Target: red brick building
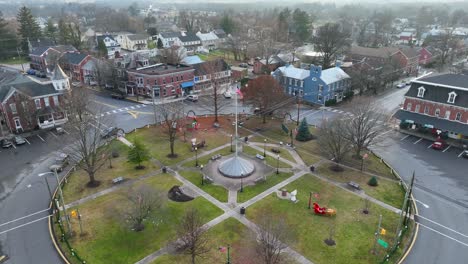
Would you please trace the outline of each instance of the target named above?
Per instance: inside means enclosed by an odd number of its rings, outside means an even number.
[[[66,102],[65,97],[70,89],[68,78],[58,65],[54,71],[51,80],[46,82],[39,82],[31,79],[16,72],[3,72],[2,75],[6,75],[7,79],[3,79],[0,85],[0,106],[2,129],[2,135],[10,133],[20,133],[37,129],[42,129],[51,128],[62,124],[68,121],[64,108]]]
[[[50,73],[55,69],[55,64],[64,53],[73,53],[78,51],[72,46],[68,45],[60,45],[56,46],[45,46],[33,48],[29,55],[31,60],[30,64],[30,68],[35,70],[42,71],[46,73]]]
[[[192,90],[194,85],[194,69],[192,66],[182,65],[166,65],[161,63],[159,64],[130,69],[127,70],[128,80],[126,87],[127,87],[127,94],[134,96],[134,95],[138,95],[152,97],[151,91],[154,91],[154,97],[156,98],[187,94]]]
[[[84,83],[84,79],[85,73],[83,67],[92,57],[90,55],[78,53],[64,53],[60,59],[60,64],[64,71],[68,73],[68,74],[72,79],[72,81],[78,81],[82,83]]]
[[[456,74],[444,74],[424,77],[414,80],[409,90],[405,95],[405,100],[403,108],[396,113],[395,117],[399,119],[403,122],[409,123],[411,129],[417,129],[426,128],[431,129],[433,133],[438,130],[446,132],[449,137],[459,139],[468,138],[468,75]]]
[[[401,69],[408,75],[417,75],[419,67],[419,59],[420,55],[418,51],[416,48],[406,47],[401,47],[397,52],[394,56],[395,56],[400,63]]]

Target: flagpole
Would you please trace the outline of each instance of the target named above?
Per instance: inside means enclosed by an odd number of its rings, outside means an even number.
[[[235,100],[235,157],[239,156],[238,155],[238,93],[237,89],[239,89],[238,87],[238,83],[236,83],[236,90],[235,95],[236,93]]]

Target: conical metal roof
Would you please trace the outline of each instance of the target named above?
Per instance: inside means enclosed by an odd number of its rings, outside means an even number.
[[[58,63],[57,63],[54,70],[52,77],[52,80],[60,80],[67,79],[68,77],[63,71],[59,65]]]
[[[254,164],[247,160],[238,156],[233,156],[235,157],[230,158],[219,165],[218,169],[220,173],[227,177],[234,178],[241,178],[246,177],[250,175],[254,172],[255,169]]]

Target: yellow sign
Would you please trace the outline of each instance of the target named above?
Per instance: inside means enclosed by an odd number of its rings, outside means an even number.
[[[78,216],[78,214],[76,210],[73,210],[73,212],[72,210],[70,214],[72,218],[77,218]]]
[[[381,227],[380,234],[381,235],[385,235],[386,233],[386,229],[382,228]]]

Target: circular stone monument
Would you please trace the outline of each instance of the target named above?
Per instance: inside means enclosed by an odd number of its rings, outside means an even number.
[[[250,175],[254,172],[255,168],[255,166],[249,161],[245,159],[238,156],[234,156],[226,160],[219,165],[218,169],[221,174],[226,177],[233,178],[242,178],[246,177]]]

